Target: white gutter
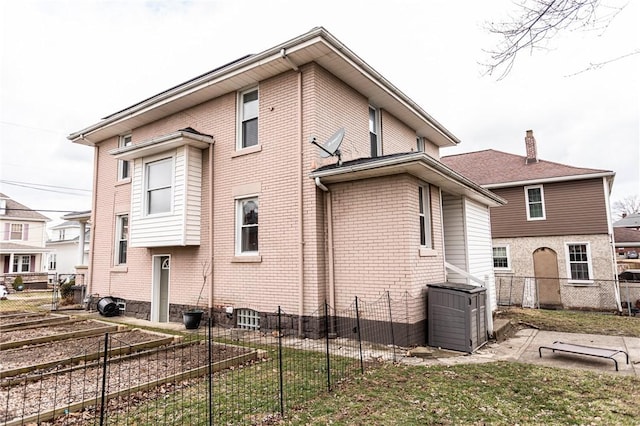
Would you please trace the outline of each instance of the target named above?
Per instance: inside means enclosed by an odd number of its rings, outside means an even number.
[[[591,179],[607,177],[614,177],[616,172],[601,172],[597,173],[578,175],[564,176],[548,178],[544,178],[511,182],[506,182],[502,183],[481,185],[483,188],[490,189],[502,188],[516,186],[524,186],[538,184],[548,183],[565,182],[570,181]],[[610,190],[613,183],[611,180],[608,185]]]

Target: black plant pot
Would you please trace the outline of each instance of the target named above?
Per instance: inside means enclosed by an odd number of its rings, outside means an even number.
[[[183,322],[186,329],[198,329],[203,315],[203,310],[193,310],[191,311],[187,311],[183,312]]]

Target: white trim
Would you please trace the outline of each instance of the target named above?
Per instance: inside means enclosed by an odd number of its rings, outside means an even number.
[[[115,232],[114,253],[113,266],[120,266],[127,265],[126,258],[124,263],[119,263],[120,255],[120,244],[121,240],[120,236],[122,232],[122,218],[127,217],[127,247],[128,249],[129,243],[130,229],[131,223],[131,219],[129,213],[115,214]]]
[[[565,252],[566,273],[569,284],[591,284],[594,282],[593,277],[593,271],[591,251],[589,242],[579,242],[581,241],[573,242],[564,242]],[[589,279],[585,280],[577,279],[573,279],[571,276],[571,267],[569,247],[573,245],[586,245],[587,264]]]
[[[372,104],[368,104],[368,118],[369,134],[374,133],[376,136],[376,153],[375,157],[379,157],[383,155],[382,150],[381,117],[381,113],[380,109]],[[370,114],[373,109],[374,113],[374,130],[372,133]],[[369,148],[371,151],[370,137],[369,139]],[[374,157],[373,154],[369,156]]]
[[[156,263],[156,259],[163,257],[169,257],[169,264],[171,266],[172,259],[170,254],[159,254],[157,255],[152,255],[152,259],[151,296],[150,321],[155,322],[159,322],[159,315],[160,291],[159,293],[160,285],[160,281],[162,266],[160,262]],[[168,272],[167,295],[167,323],[170,319],[170,301],[169,297],[171,293],[170,289],[171,283],[171,269],[169,265]]]
[[[531,185],[524,187],[525,199],[525,206],[526,210],[527,220],[530,221],[546,220],[546,211],[544,194],[544,190],[542,185]],[[542,209],[542,217],[530,217],[530,210],[529,193],[527,192],[531,189],[539,189],[540,193]]]
[[[421,248],[433,249],[432,209],[431,202],[430,185],[422,182],[418,187],[418,201],[420,204],[420,194],[422,194],[422,205],[419,205],[418,213],[421,221],[421,225],[424,224],[425,230],[425,242],[423,245],[421,237],[419,243]],[[423,212],[420,213],[421,208]]]
[[[157,159],[147,159],[143,160],[142,168],[143,172],[142,204],[143,212],[143,217],[156,217],[173,214],[174,210],[174,199],[176,166],[175,161],[175,153],[170,154],[172,155],[162,157]],[[169,210],[156,213],[149,213],[149,207],[150,209],[148,196],[149,194],[148,180],[149,165],[156,163],[160,163],[162,162],[170,162],[170,166],[171,170],[170,175],[171,180],[169,188],[170,189],[169,204]],[[155,189],[165,189],[163,187]]]
[[[540,185],[546,183],[566,182],[569,181],[582,180],[615,176],[615,172],[605,171],[604,172],[588,174],[555,177],[549,178],[543,178],[519,181],[506,182],[493,184],[481,185],[487,189],[505,188],[508,187],[521,186]]]
[[[506,251],[507,267],[499,267],[493,266],[494,270],[502,272],[507,272],[512,270],[512,266],[510,254],[510,248],[509,244],[495,244],[497,245],[492,245],[492,263],[495,259],[495,257],[493,253],[493,249],[498,248],[505,248]]]
[[[133,169],[133,163],[126,160],[118,159],[117,181],[120,182],[127,180],[130,182],[131,177]],[[132,145],[132,137],[131,133],[127,134],[121,135],[120,134],[118,142],[118,149],[126,148]],[[126,162],[128,166],[128,172],[127,176],[123,176],[124,166]]]
[[[257,223],[258,231],[258,251],[242,251],[242,202],[254,200],[258,206],[258,211],[260,208],[259,197],[256,193],[252,195],[248,195],[238,196],[234,198],[235,204],[235,257],[248,256],[256,259],[260,257],[259,252],[259,218]]]

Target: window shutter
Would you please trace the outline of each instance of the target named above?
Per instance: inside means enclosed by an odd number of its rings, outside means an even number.
[[[10,223],[5,223],[4,232],[4,240],[9,240],[10,236]]]
[[[23,227],[23,240],[28,240],[29,236],[29,224],[24,224]]]
[[[36,272],[35,267],[35,256],[30,256],[30,267],[29,271],[32,272]]]

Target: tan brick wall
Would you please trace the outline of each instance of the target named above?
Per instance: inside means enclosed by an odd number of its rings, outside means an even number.
[[[308,142],[312,134],[323,142],[340,127],[347,129],[342,149],[344,161],[369,156],[368,100],[317,65],[311,64],[302,68],[302,139],[298,133],[298,74],[292,71],[259,83],[259,151],[241,155],[236,152],[236,93],[225,95],[132,131],[133,144],[189,126],[214,137],[213,170],[209,170],[209,150],[203,150],[202,240],[199,247],[129,248],[127,267],[113,267],[113,254],[115,215],[130,211],[131,184],[117,184],[117,161],[107,152],[117,147],[117,137],[104,141],[98,147],[97,187],[92,266],[93,293],[143,301],[151,301],[152,255],[171,255],[170,303],[194,304],[202,282],[202,269],[209,257],[209,231],[213,228],[213,304],[246,307],[269,312],[280,306],[288,314],[298,314],[299,264],[298,203],[300,174],[303,186],[305,314],[313,313],[327,297],[327,225],[323,193],[308,176],[312,170],[335,159],[321,159],[317,148]],[[337,221],[334,236],[338,237],[336,273],[340,303],[350,304],[355,296],[377,297],[388,290],[398,297],[402,295],[419,296],[427,282],[443,282],[441,216],[439,204],[434,202],[433,229],[438,254],[431,257],[419,257],[417,180],[406,175],[390,178],[350,183],[334,188],[334,217]],[[237,262],[235,255],[235,198],[244,193],[258,195],[260,262]],[[383,153],[409,151],[415,147],[415,132],[383,111]],[[424,304],[419,301],[409,313],[416,320],[424,318]],[[438,188],[432,188],[432,200],[439,200]],[[209,224],[209,206],[213,203],[213,223]],[[302,171],[297,155],[302,149]]]

